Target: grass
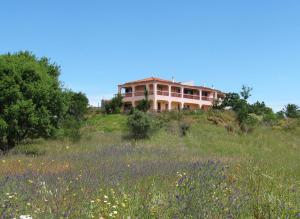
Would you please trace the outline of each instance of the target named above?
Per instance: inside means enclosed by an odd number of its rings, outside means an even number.
[[[286,132],[262,126],[256,128],[254,132],[249,134],[229,133],[223,126],[214,124],[207,120],[208,114],[199,113],[183,116],[191,125],[187,135],[181,136],[177,129],[178,122],[171,119],[165,122],[165,126],[153,134],[149,139],[134,141],[123,137],[126,123],[126,115],[98,115],[88,118],[82,130],[83,136],[81,140],[75,143],[67,140],[39,140],[27,145],[20,145],[5,156],[0,157],[0,218],[17,218],[21,215],[30,215],[37,218],[121,218],[129,216],[136,218],[219,218],[227,217],[240,218],[293,218],[299,216],[300,210],[300,136],[298,130]],[[230,120],[230,115],[225,117]]]

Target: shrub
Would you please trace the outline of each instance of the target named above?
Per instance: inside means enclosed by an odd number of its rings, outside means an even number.
[[[284,110],[283,110],[286,117],[291,118],[299,118],[300,116],[300,111],[299,106],[298,106],[294,104],[290,104],[286,105]]]
[[[271,126],[275,125],[278,120],[278,118],[276,114],[272,113],[267,113],[269,114],[264,114],[263,117],[263,122],[267,125]]]
[[[180,134],[183,136],[185,136],[190,128],[190,123],[186,121],[181,121],[183,122],[180,122],[179,126],[180,130]]]
[[[141,110],[139,111],[147,112],[150,108],[150,101],[148,99],[148,93],[147,89],[145,89],[144,94],[145,98],[143,100],[139,101],[136,107],[136,109]]]
[[[137,110],[135,110],[128,118],[127,123],[131,136],[135,139],[140,139],[148,137],[150,132],[151,126],[151,120],[149,116],[145,113],[141,111]]]
[[[63,128],[63,136],[69,138],[71,141],[76,142],[80,140],[81,139],[81,135],[80,131],[81,125],[82,124],[80,120],[79,122],[74,116],[68,116],[64,121],[62,126]]]
[[[40,156],[45,155],[46,151],[44,147],[43,149],[42,147],[35,144],[24,144],[26,145],[18,146],[17,146],[13,152],[14,153],[18,154],[18,153],[30,156]]]
[[[123,98],[121,94],[118,94],[108,102],[105,104],[104,109],[107,114],[116,114],[121,112],[121,109],[123,105]]]
[[[241,131],[245,133],[249,133],[253,131],[255,127],[259,122],[259,120],[255,114],[253,115],[254,114],[249,114],[246,119],[245,119],[240,123],[240,127]]]

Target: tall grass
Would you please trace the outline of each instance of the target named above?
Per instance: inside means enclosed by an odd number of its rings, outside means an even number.
[[[296,131],[288,131],[274,130],[269,127],[259,126],[251,134],[243,134],[236,132],[228,132],[223,124],[217,124],[207,119],[211,115],[201,112],[200,113],[179,115],[159,115],[165,126],[145,140],[133,141],[123,137],[126,121],[126,115],[94,116],[88,119],[82,129],[82,138],[77,142],[66,140],[38,140],[28,145],[20,145],[8,154],[0,158],[0,218],[17,218],[21,215],[30,215],[34,218],[120,218],[128,217],[135,218],[249,218],[294,218],[300,215],[300,134]],[[180,121],[188,121],[189,127],[185,135],[180,134]],[[230,114],[225,116],[227,122],[231,120]],[[40,150],[44,153],[32,153]]]

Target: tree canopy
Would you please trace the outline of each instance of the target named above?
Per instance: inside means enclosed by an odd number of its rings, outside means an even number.
[[[71,99],[66,98],[66,94],[59,81],[60,67],[53,63],[47,58],[38,58],[30,52],[19,52],[15,54],[10,54],[0,55],[0,144],[2,150],[5,144],[11,147],[24,139],[28,138],[45,137],[45,138],[53,136],[67,113],[71,113],[78,114],[77,109],[70,109],[70,104],[74,98],[82,98],[80,94],[72,95]],[[84,104],[83,108],[87,106],[86,100],[83,100]]]

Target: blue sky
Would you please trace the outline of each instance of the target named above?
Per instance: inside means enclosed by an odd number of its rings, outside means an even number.
[[[225,91],[239,91],[243,84],[253,87],[253,95],[250,101],[263,100],[276,110],[280,110],[286,103],[295,103],[300,105],[300,1],[254,0],[218,0],[194,0],[147,0],[94,1],[58,0],[25,0],[1,0],[0,5],[0,53],[15,52],[21,50],[30,50],[38,56],[47,56],[60,65],[62,70],[61,79],[68,88],[86,93],[92,104],[97,105],[101,98],[110,96],[117,91],[117,84],[132,80],[153,76],[169,79],[174,76],[177,81],[193,80],[198,85],[214,86]]]

